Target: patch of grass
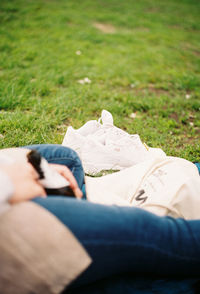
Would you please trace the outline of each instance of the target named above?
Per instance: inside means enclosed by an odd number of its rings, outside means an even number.
[[[52,1],[32,0],[15,0],[9,1],[1,0],[0,5],[0,148],[37,143],[61,143],[68,125],[79,127],[88,120],[98,118],[103,108],[112,112],[116,125],[132,133],[139,133],[143,141],[152,146],[161,148],[170,155],[179,156],[193,161],[200,160],[200,44],[200,3],[195,0],[143,0],[139,1],[97,0],[68,0]],[[86,77],[92,80],[91,84],[80,85],[77,81]],[[136,113],[136,119],[129,117],[132,112]]]

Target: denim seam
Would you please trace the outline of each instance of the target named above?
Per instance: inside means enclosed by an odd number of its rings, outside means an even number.
[[[49,157],[51,158],[47,157],[46,158],[49,162],[49,160],[53,161],[62,160],[70,160],[74,162],[75,161],[77,161],[77,159],[73,159],[69,157],[56,157],[58,158],[52,157],[53,158]]]
[[[174,257],[180,259],[180,260],[191,261],[198,261],[196,260],[198,259],[190,257],[192,258],[185,257],[175,254],[169,253],[165,251],[162,251],[161,249],[154,246],[145,246],[142,244],[136,243],[138,244],[133,244],[130,242],[123,242],[123,246],[126,245],[136,247],[142,247],[148,249],[152,249],[170,257]],[[122,243],[117,243],[112,241],[108,242],[107,241],[105,245],[105,241],[107,240],[100,240],[102,241],[96,240],[98,241],[94,240],[89,242],[84,240],[81,240],[81,241],[84,246],[87,245],[98,245],[102,246],[103,245],[108,246],[119,245]],[[134,251],[134,248],[133,249]]]

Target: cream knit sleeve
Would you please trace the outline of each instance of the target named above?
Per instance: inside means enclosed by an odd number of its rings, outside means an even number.
[[[8,202],[9,199],[12,195],[14,191],[14,188],[12,183],[10,179],[5,172],[2,171],[0,167],[0,213],[5,210],[10,206]]]

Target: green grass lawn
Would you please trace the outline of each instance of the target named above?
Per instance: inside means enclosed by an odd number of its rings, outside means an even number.
[[[191,160],[200,160],[200,4],[199,0],[93,0],[0,0],[0,148],[36,143],[61,143],[68,125],[72,125],[77,128],[88,120],[99,118],[102,108],[112,112],[115,124],[131,133],[138,133],[143,141],[154,147],[161,147],[167,154],[182,157]],[[78,81],[86,77],[90,79],[92,83],[82,85]],[[131,113],[136,113],[136,119],[130,117]]]

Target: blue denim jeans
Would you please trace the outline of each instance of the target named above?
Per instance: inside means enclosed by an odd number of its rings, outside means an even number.
[[[45,198],[37,197],[34,201],[48,210],[52,213],[71,230],[85,248],[91,257],[93,261],[90,267],[74,282],[74,286],[79,286],[83,284],[87,284],[99,279],[113,275],[129,272],[137,274],[154,274],[158,276],[169,277],[200,277],[200,220],[195,220],[187,221],[183,219],[176,219],[169,217],[160,217],[139,208],[130,207],[107,206],[91,203],[84,200],[77,200],[72,198],[56,196]],[[82,177],[83,172],[80,172],[81,166],[79,159],[75,159],[76,153],[69,148],[50,145],[33,146],[50,162],[62,163],[62,159],[67,164],[67,160],[71,155]],[[73,172],[77,169],[70,168]],[[83,177],[80,182],[83,183]]]

